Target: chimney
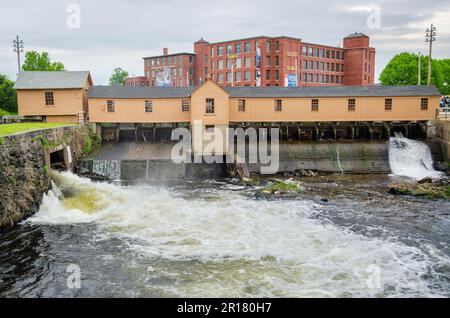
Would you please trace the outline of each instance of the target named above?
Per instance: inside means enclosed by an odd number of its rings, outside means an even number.
[[[164,56],[168,55],[168,48],[163,48],[163,54]]]

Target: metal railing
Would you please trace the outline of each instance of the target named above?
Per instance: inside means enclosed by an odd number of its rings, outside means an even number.
[[[447,106],[443,108],[439,108],[438,113],[438,119],[441,120],[450,120],[450,105],[445,105]]]

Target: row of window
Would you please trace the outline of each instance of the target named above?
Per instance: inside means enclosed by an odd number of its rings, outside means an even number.
[[[210,55],[211,57],[218,56],[223,56],[226,51],[226,55],[245,53],[249,53],[252,51],[252,47],[251,42],[243,42],[245,43],[240,43],[224,45],[213,47],[210,48]],[[275,47],[278,52],[279,42],[277,40]],[[270,51],[270,42],[268,42],[267,46],[267,50]],[[256,48],[258,45],[256,40],[255,45]]]
[[[339,84],[339,83],[343,84],[344,82],[344,76],[335,75],[331,75],[312,73],[302,73],[302,82],[319,83],[334,83]]]
[[[183,60],[184,56],[180,55],[182,56],[170,56],[154,58],[149,59],[145,59],[145,66],[155,66],[171,65],[178,64],[183,64]],[[192,64],[193,62],[193,56],[189,54],[189,63]]]
[[[152,100],[145,100],[144,107],[145,107],[145,111],[146,113],[150,113],[153,112],[153,104]],[[182,102],[181,106],[182,112],[189,112],[190,110],[190,101],[188,100],[182,100]],[[113,100],[107,100],[107,112],[115,112],[115,101]]]
[[[316,48],[304,46],[302,48],[302,55],[307,56],[311,56],[330,59],[344,60],[344,52],[342,51],[333,50],[320,48]]]
[[[185,76],[186,74],[185,72],[183,75],[183,68],[179,67],[181,68],[172,68],[170,71],[171,75],[174,76]],[[151,71],[151,77],[150,75],[150,71],[146,71],[145,75],[146,75],[147,78],[152,77],[150,78],[155,78],[156,76],[156,71],[154,70]],[[188,71],[189,76],[193,76],[194,69],[191,66]]]
[[[302,60],[302,69],[319,70],[323,71],[340,72],[344,72],[344,64],[338,63],[323,62],[308,60]]]
[[[238,99],[238,112],[245,112],[246,104],[246,99]],[[275,112],[281,112],[282,110],[283,101],[280,99],[275,99],[274,108]],[[311,111],[315,112],[319,110],[319,99],[311,99]],[[356,99],[348,99],[348,111],[356,111]],[[387,98],[385,101],[385,111],[391,111],[393,103],[391,98]],[[428,98],[421,98],[421,110],[428,110]]]

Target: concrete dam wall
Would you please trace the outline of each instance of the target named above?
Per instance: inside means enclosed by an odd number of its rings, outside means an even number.
[[[111,180],[126,181],[149,181],[199,179],[213,179],[226,177],[229,166],[225,163],[221,164],[193,163],[177,164],[170,159],[171,144],[118,143],[104,145],[99,151],[81,161],[80,166],[80,171],[94,174],[106,177]],[[286,142],[280,144],[279,153],[279,164],[278,173],[292,173],[302,170],[311,170],[332,173],[390,173],[389,156],[389,141],[380,141],[362,142],[355,141],[353,142]],[[247,163],[248,170],[255,174],[260,174],[262,165],[258,163]],[[440,156],[440,148],[435,146],[430,148],[435,158]]]

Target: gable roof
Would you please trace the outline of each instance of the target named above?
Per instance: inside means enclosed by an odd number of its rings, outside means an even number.
[[[88,80],[92,85],[92,80],[88,71],[56,71],[52,72],[38,71],[21,71],[18,76],[13,89],[69,89],[84,88]]]
[[[226,87],[225,90],[228,91],[231,97],[251,98],[252,97],[267,98],[310,97],[312,98],[317,97],[375,97],[408,96],[440,96],[439,92],[435,86],[388,86],[375,85],[371,86],[343,86],[315,87],[248,87],[244,86],[240,87]]]
[[[356,33],[353,33],[345,37],[346,38],[362,37],[368,37],[368,36],[364,34],[359,32],[354,32]]]
[[[171,98],[188,98],[195,89],[195,87],[158,87],[144,86],[140,87],[130,86],[93,86],[89,89],[88,96],[90,98],[106,98],[139,99],[152,98],[156,99]]]

